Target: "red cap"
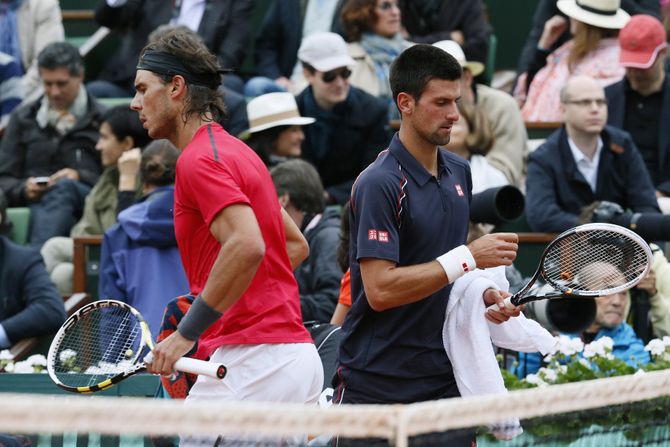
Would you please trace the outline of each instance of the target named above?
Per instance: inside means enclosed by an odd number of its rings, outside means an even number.
[[[665,30],[661,22],[653,16],[641,14],[632,16],[629,22],[621,29],[619,34],[620,56],[620,64],[625,67],[645,69],[649,68],[655,61],[657,53],[662,49],[667,47],[666,35]]]

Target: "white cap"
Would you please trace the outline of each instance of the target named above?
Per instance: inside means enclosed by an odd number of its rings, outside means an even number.
[[[481,62],[473,61],[467,61],[464,53],[460,45],[456,42],[452,40],[443,40],[433,43],[433,46],[437,47],[454,57],[461,66],[468,69],[473,76],[477,76],[483,72],[485,67]]]
[[[327,72],[337,68],[350,66],[354,64],[354,60],[349,56],[346,43],[342,37],[338,34],[330,32],[319,32],[311,34],[304,38],[298,52],[298,59],[303,62],[308,64],[321,72]]]
[[[246,138],[252,133],[258,132],[278,126],[306,125],[314,122],[315,118],[301,117],[294,97],[291,93],[285,92],[275,92],[259,96],[249,101],[247,105],[247,112],[250,128],[239,135],[242,138]]]

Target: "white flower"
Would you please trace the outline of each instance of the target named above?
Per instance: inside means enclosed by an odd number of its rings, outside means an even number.
[[[665,351],[666,347],[663,340],[657,339],[653,339],[645,346],[644,350],[648,351],[654,356],[658,356],[662,355]]]
[[[29,363],[27,362],[29,361],[22,361],[14,363],[13,373],[32,373],[34,372],[33,365]]]
[[[557,372],[552,369],[543,367],[538,370],[537,375],[545,381],[550,382],[555,382],[557,379]]]
[[[612,338],[607,336],[605,336],[598,339],[598,340],[604,348],[610,351],[612,350],[614,346],[614,342]]]
[[[10,350],[6,349],[4,350],[0,350],[0,361],[5,360],[10,360],[10,361],[14,359],[14,357]]]
[[[39,366],[46,367],[47,363],[47,360],[44,355],[40,354],[36,354],[29,357],[28,357],[26,361],[29,365],[34,366]]]
[[[582,351],[584,346],[583,342],[578,338],[573,338],[565,335],[561,335],[557,337],[557,342],[556,346],[557,352],[566,356],[571,356],[576,354]]]
[[[538,375],[536,374],[528,374],[525,378],[524,380],[528,383],[535,385],[539,387],[544,387],[549,385]]]
[[[60,353],[59,358],[60,362],[64,363],[71,359],[76,357],[77,356],[77,352],[71,349],[67,349],[65,350],[64,350]]]
[[[605,358],[612,359],[613,357],[611,353],[613,346],[613,340],[609,337],[603,337],[588,344],[584,348],[583,354],[585,358],[591,358],[597,356]]]
[[[580,358],[579,361],[580,364],[589,369],[591,369],[591,364],[589,361],[584,358]]]
[[[9,363],[4,367],[4,371],[10,373],[14,372],[14,363]]]
[[[636,376],[640,376],[646,374],[645,370],[639,369],[632,375]]]

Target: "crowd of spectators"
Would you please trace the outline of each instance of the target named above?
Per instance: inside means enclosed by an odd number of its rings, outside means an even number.
[[[344,212],[356,177],[390,144],[399,113],[389,85],[389,67],[401,52],[417,43],[430,43],[452,55],[462,65],[460,116],[446,149],[470,161],[474,192],[509,184],[525,192],[527,224],[533,232],[558,232],[595,219],[594,210],[606,201],[633,212],[657,214],[670,211],[670,130],[664,123],[670,119],[666,8],[657,0],[540,0],[527,41],[519,56],[516,85],[508,92],[483,83],[492,31],[482,0],[284,0],[271,2],[257,29],[252,24],[255,1],[98,0],[94,20],[117,33],[121,43],[95,78],[86,75],[79,51],[66,41],[56,0],[0,0],[0,194],[7,207],[30,207],[29,248],[17,248],[1,235],[2,255],[25,259],[44,288],[37,299],[30,289],[13,297],[34,315],[43,306],[60,307],[60,295],[72,294],[72,237],[86,235],[103,236],[100,297],[121,299],[141,308],[156,334],[165,304],[188,291],[175,246],[172,214],[175,150],[164,141],[151,143],[136,113],[123,106],[106,110],[103,98],[132,97],[138,55],[145,44],[176,26],[198,35],[224,68],[222,89],[227,110],[222,126],[252,147],[271,172],[279,201],[310,243],[310,256],[294,271],[300,290],[303,321],[341,324],[352,299],[348,294],[348,259],[339,249],[348,214]],[[667,263],[660,243],[651,277],[641,286],[652,298],[650,321],[656,334],[670,334],[670,292],[667,287]],[[0,347],[8,346],[22,336],[52,331],[63,318],[60,312],[34,330],[16,329],[15,321],[28,321],[17,309],[0,309]],[[559,122],[556,131],[529,152],[526,122]],[[626,298],[614,304],[624,319],[630,306]],[[147,285],[152,277],[162,277],[161,291]],[[45,264],[29,256],[41,249]],[[244,61],[253,61],[251,70],[243,69]],[[6,281],[0,287],[20,289]],[[42,96],[30,97],[41,86]]]

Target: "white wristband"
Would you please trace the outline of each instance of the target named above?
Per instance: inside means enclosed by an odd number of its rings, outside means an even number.
[[[436,259],[440,264],[444,270],[448,278],[450,284],[454,282],[466,273],[475,269],[476,267],[476,262],[467,246],[461,245],[440,256]]]

